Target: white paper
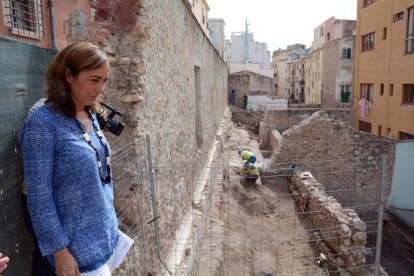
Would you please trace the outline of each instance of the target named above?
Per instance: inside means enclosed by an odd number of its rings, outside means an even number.
[[[115,247],[113,255],[109,261],[109,265],[111,272],[113,271],[120,266],[124,259],[127,253],[135,241],[129,237],[125,234],[119,230],[118,229],[119,237],[118,242],[116,246]]]

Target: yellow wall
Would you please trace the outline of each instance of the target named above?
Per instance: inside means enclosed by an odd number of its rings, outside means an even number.
[[[378,134],[378,126],[381,126],[381,135],[395,139],[399,139],[399,132],[401,131],[414,135],[414,105],[402,105],[403,89],[403,84],[414,84],[414,54],[405,54],[405,44],[407,33],[408,7],[414,6],[414,0],[400,0],[396,1],[384,0],[378,0],[367,7],[363,7],[363,0],[358,0],[357,21],[356,52],[354,86],[355,96],[354,100],[355,116],[355,128],[359,127],[359,120],[371,123],[371,133]],[[373,102],[367,116],[361,117],[360,111],[358,103],[361,95],[360,83],[374,83],[374,91]],[[362,52],[362,36],[375,31],[375,42],[373,50]],[[404,16],[402,20],[393,22],[393,15],[404,11]],[[384,94],[380,96],[381,84],[384,84]],[[390,84],[393,84],[393,95],[389,96],[390,88]],[[386,38],[383,39],[384,28],[386,28]],[[390,133],[387,132],[387,127],[391,129]]]

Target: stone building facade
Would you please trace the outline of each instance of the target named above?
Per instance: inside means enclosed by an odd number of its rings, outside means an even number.
[[[232,90],[235,89],[237,93],[236,96],[236,105],[240,108],[245,108],[247,102],[245,102],[244,96],[253,95],[265,95],[272,96],[274,92],[274,82],[273,78],[268,77],[261,75],[248,71],[241,71],[243,72],[234,73],[229,76],[228,93],[229,97]]]
[[[158,181],[162,180],[162,188],[157,189],[158,210],[162,217],[159,222],[161,255],[166,257],[170,254],[172,243],[186,213],[191,211],[191,199],[197,187],[198,168],[208,165],[205,158],[213,141],[227,105],[227,66],[204,32],[191,12],[186,0],[176,2],[156,1],[143,1],[143,12],[138,18],[136,28],[127,33],[116,34],[105,42],[104,47],[114,57],[112,73],[106,99],[111,103],[125,111],[125,121],[128,127],[122,139],[115,141],[118,147],[131,143],[141,141],[144,135],[150,135],[152,139],[152,147],[153,163]],[[142,151],[138,150],[130,154],[117,172],[126,176],[122,180],[135,188],[125,197],[146,194],[147,183],[135,175],[146,165],[139,161],[143,155]],[[140,264],[147,263],[146,272],[158,271],[158,263],[155,252],[146,256],[143,252],[151,252],[153,245],[148,244],[146,249],[138,238],[130,259],[132,263],[126,263],[138,275],[145,272],[131,260],[138,259]],[[148,197],[142,206],[148,210],[152,209]],[[171,202],[171,190],[174,194],[175,202]],[[143,210],[139,210],[134,215],[138,217]],[[149,235],[153,237],[151,226]]]

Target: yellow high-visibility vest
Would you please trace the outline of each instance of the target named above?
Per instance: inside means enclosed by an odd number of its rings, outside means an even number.
[[[247,160],[253,155],[255,154],[249,151],[243,151],[241,152],[242,160]]]
[[[260,176],[259,171],[256,165],[254,164],[249,164],[249,166],[253,165],[254,166],[251,166],[255,168],[250,168],[250,166],[248,171],[248,173],[247,171],[248,176],[252,176],[254,175],[259,177]]]

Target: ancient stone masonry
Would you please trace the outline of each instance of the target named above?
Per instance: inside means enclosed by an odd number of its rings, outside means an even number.
[[[379,190],[381,185],[381,172],[382,156],[386,155],[388,160],[386,168],[385,194],[387,198],[391,189],[393,165],[395,152],[395,144],[390,140],[384,137],[378,137],[370,134],[357,131],[349,124],[331,119],[325,112],[317,112],[299,124],[282,133],[282,138],[273,153],[272,162],[275,169],[280,169],[281,164],[296,162],[299,167],[311,171],[323,184],[325,189],[343,205],[348,206],[365,205],[355,211],[360,215],[367,213],[376,214]],[[345,189],[354,190],[354,192],[340,192]]]
[[[244,72],[238,72],[240,73],[235,73],[230,76],[229,77],[229,83],[228,87],[229,89],[228,94],[229,96],[232,90],[232,89],[236,89],[237,93],[236,104],[236,106],[240,108],[244,108],[244,101],[243,96],[248,94],[249,93],[250,83],[250,76],[247,74],[242,73]]]
[[[316,112],[321,111],[325,111],[325,113],[329,118],[353,124],[353,114],[352,109],[331,109],[309,108],[290,108],[288,109],[267,110],[264,117],[263,122],[263,127],[271,128],[272,129],[276,129],[280,131],[284,131],[293,126],[300,124],[303,120],[308,118]]]
[[[152,152],[159,218],[161,256],[166,257],[184,217],[191,209],[191,199],[196,187],[200,172],[198,168],[206,166],[206,157],[225,112],[227,100],[227,66],[204,34],[192,13],[186,0],[178,1],[145,0],[141,1],[117,1],[99,0],[96,6],[95,21],[87,23],[88,39],[100,45],[110,58],[111,72],[104,96],[104,100],[124,112],[122,119],[125,123],[126,127],[121,137],[108,137],[114,152],[114,162],[115,188],[115,206],[119,212],[125,205],[129,208],[122,218],[127,227],[131,227],[132,235],[137,239],[123,270],[135,275],[159,272],[159,261],[154,251],[155,245],[154,228],[153,224],[147,224],[152,218],[151,196],[149,191],[147,150],[144,136],[150,135],[152,143]]]
[[[350,209],[344,209],[340,203],[334,198],[326,193],[321,183],[314,179],[301,179],[300,174],[296,173],[291,179],[290,188],[300,212],[305,212],[311,216],[314,229],[319,229],[314,232],[314,239],[316,247],[327,256],[331,270],[341,270],[345,269],[349,272],[342,271],[339,275],[361,275],[361,270],[356,268],[364,265],[366,261],[365,254],[365,245],[367,241],[366,224],[362,221],[354,210]]]

